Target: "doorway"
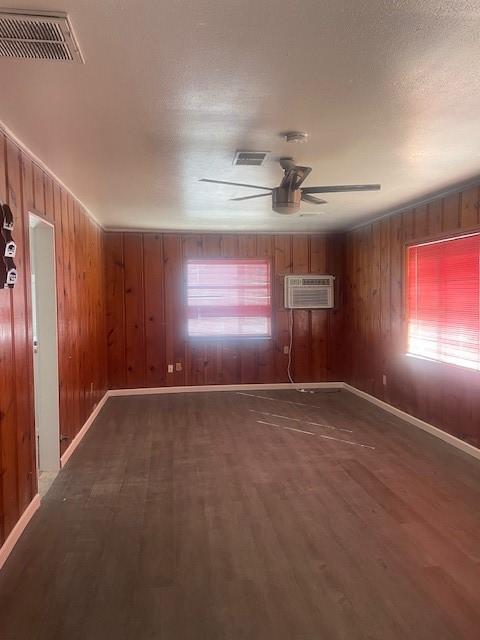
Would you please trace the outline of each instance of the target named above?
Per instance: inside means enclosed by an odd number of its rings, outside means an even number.
[[[39,491],[41,495],[45,494],[60,469],[58,360],[57,321],[54,226],[34,214],[29,214],[30,236],[30,256],[31,274],[34,381],[35,426],[37,465],[39,476]]]

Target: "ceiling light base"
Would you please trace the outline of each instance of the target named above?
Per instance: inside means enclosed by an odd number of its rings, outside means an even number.
[[[292,132],[287,132],[285,135],[286,142],[291,143],[305,143],[308,139],[308,135],[306,132],[294,131],[290,131]]]

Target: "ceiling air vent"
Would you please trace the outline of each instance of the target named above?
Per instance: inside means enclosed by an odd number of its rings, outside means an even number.
[[[237,151],[235,155],[233,164],[236,166],[262,166],[266,157],[269,152],[253,151]]]
[[[83,59],[67,15],[63,13],[45,12],[30,13],[22,10],[6,10],[0,9],[0,57],[54,60],[83,63]]]

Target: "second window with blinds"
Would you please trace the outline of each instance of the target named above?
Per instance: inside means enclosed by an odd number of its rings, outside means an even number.
[[[408,354],[472,369],[480,370],[480,233],[466,236],[410,246],[408,252],[407,292],[408,296]]]
[[[187,319],[187,333],[189,337],[248,338],[267,338],[271,336],[271,285],[270,264],[268,260],[248,259],[205,259],[201,260],[188,260],[187,265],[186,299]]]

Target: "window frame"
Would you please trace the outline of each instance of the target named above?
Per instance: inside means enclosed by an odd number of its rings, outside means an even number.
[[[186,341],[197,342],[206,342],[210,343],[215,342],[272,341],[274,334],[274,324],[275,320],[274,307],[274,285],[273,262],[272,257],[245,256],[229,257],[220,256],[210,257],[194,256],[190,256],[185,260],[184,267],[184,285],[183,289],[184,305],[184,333]],[[235,262],[248,260],[265,262],[268,266],[269,273],[270,295],[270,333],[267,335],[206,335],[202,336],[198,335],[190,335],[188,331],[188,263],[198,261],[210,262],[221,261],[228,261]]]
[[[447,362],[408,352],[408,335],[409,315],[408,292],[408,251],[410,247],[435,243],[439,242],[459,239],[480,234],[480,226],[476,226],[470,229],[464,229],[460,228],[407,239],[403,241],[402,262],[402,276],[401,280],[402,292],[402,356],[406,358],[439,367],[452,367],[466,373],[468,375],[480,375],[480,370],[451,362]]]

